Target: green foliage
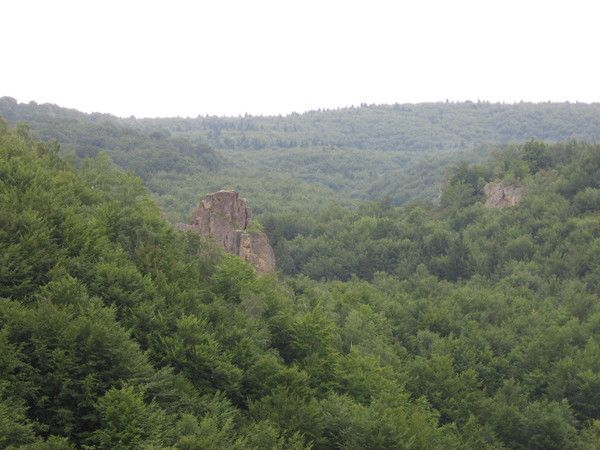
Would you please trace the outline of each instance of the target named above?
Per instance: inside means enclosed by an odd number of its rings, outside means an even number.
[[[56,144],[35,142],[26,126],[13,130],[0,122],[0,447],[41,449],[116,448],[246,449],[283,448],[411,449],[596,448],[600,429],[600,232],[597,191],[600,187],[600,147],[581,143],[515,145],[498,154],[488,165],[461,165],[449,170],[440,206],[422,202],[395,208],[392,200],[316,208],[312,214],[296,215],[295,204],[260,217],[285,267],[283,275],[261,277],[236,256],[227,255],[196,234],[177,231],[164,220],[139,179],[114,168],[105,156],[79,161],[76,168],[60,157]],[[517,206],[500,209],[486,208],[484,186],[490,179],[519,184],[526,194]],[[146,130],[149,139],[169,141],[168,133]]]
[[[111,388],[103,397],[99,399],[97,408],[100,415],[101,428],[94,432],[89,439],[90,443],[100,448],[134,449],[159,445],[167,433],[168,425],[163,413],[152,404],[145,404],[143,398],[130,387],[126,387],[119,389]]]
[[[14,447],[32,443],[36,440],[36,435],[32,423],[26,418],[26,409],[20,404],[14,401],[7,401],[3,399],[0,403],[0,445],[3,448]]]
[[[484,186],[490,179],[492,174],[489,167],[481,166],[470,166],[466,163],[462,163],[452,169],[441,197],[440,202],[441,206],[447,208],[460,209],[473,204],[481,200],[484,196]]]
[[[27,122],[37,137],[62,143],[63,150],[79,160],[106,152],[118,166],[141,177],[170,219],[175,222],[188,222],[191,209],[202,195],[230,186],[251,200],[255,214],[280,212],[285,203],[285,210],[297,213],[319,211],[331,202],[353,204],[360,200],[377,200],[388,197],[395,206],[417,199],[437,200],[446,167],[462,161],[481,162],[490,151],[490,145],[501,145],[535,139],[552,142],[576,139],[596,142],[600,139],[599,107],[595,104],[495,104],[483,102],[372,105],[268,117],[259,116],[144,119],[122,119],[106,114],[86,114],[53,105],[21,104],[11,98],[0,98],[0,115],[13,125]],[[549,157],[541,142],[532,141],[525,144],[517,163],[508,163],[516,177],[545,168]]]
[[[250,223],[247,227],[246,230],[250,233],[255,233],[264,232],[264,228],[262,224],[255,218],[253,218]]]
[[[241,299],[241,295],[244,289],[248,288],[256,278],[252,268],[238,258],[227,254],[217,266],[212,278],[213,285],[216,293],[222,295],[225,300],[229,302],[239,303]]]
[[[522,159],[528,163],[532,174],[540,170],[549,168],[553,162],[550,154],[549,154],[547,145],[542,142],[530,140],[523,147],[523,154]]]
[[[573,201],[575,207],[579,213],[584,213],[588,212],[595,213],[600,212],[600,189],[592,188],[587,188],[577,193],[574,198]]]

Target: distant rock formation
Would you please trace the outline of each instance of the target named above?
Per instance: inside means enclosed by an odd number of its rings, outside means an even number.
[[[490,182],[484,186],[484,190],[486,197],[485,205],[492,208],[498,208],[511,207],[517,205],[521,200],[523,196],[523,189],[519,187],[501,181],[497,182]]]
[[[177,228],[185,230],[196,230],[199,234],[209,236],[222,245],[225,251],[239,256],[253,266],[257,273],[263,274],[275,271],[275,259],[273,250],[264,232],[247,229],[251,222],[251,211],[245,199],[239,197],[238,192],[222,190],[208,195],[199,203],[194,213],[191,224],[176,224]]]

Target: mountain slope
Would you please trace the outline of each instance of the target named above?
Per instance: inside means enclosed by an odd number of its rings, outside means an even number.
[[[293,114],[283,117],[214,117],[150,119],[120,118],[105,114],[86,114],[52,105],[21,104],[7,97],[0,99],[0,114],[13,125],[26,121],[38,137],[55,139],[78,157],[91,156],[102,150],[107,151],[117,165],[142,177],[169,218],[175,222],[187,222],[197,199],[209,192],[231,187],[253,201],[257,215],[277,211],[284,203],[290,210],[299,211],[311,204],[311,213],[318,213],[321,198],[330,198],[337,203],[354,204],[358,200],[377,200],[388,198],[394,206],[416,199],[437,200],[444,177],[443,168],[458,161],[480,162],[486,159],[492,147],[533,138],[548,141],[579,139],[596,142],[600,136],[600,104],[542,104],[438,103],[407,105],[375,105]]]
[[[138,178],[114,169],[105,157],[83,161],[78,169],[59,156],[57,145],[35,141],[23,127],[12,131],[0,120],[0,445],[4,448],[197,448],[270,449],[274,448],[561,449],[595,449],[600,438],[600,228],[600,149],[596,146],[570,143],[551,146],[532,142],[499,155],[498,166],[458,166],[445,188],[440,207],[418,205],[397,209],[386,204],[366,205],[356,213],[333,207],[317,218],[311,237],[327,237],[338,246],[317,269],[328,270],[346,265],[347,250],[400,259],[396,271],[378,272],[344,282],[310,280],[307,266],[295,278],[258,277],[237,256],[225,255],[193,233],[180,233],[164,221]],[[527,187],[522,202],[513,208],[488,209],[482,204],[484,182],[495,177]]]
[[[372,150],[405,151],[421,151],[451,149],[466,149],[488,144],[502,144],[534,138],[549,141],[574,139],[596,141],[600,138],[600,104],[566,103],[532,103],[504,104],[484,102],[466,102],[462,103],[427,103],[415,104],[371,105],[333,110],[322,110],[277,117],[246,116],[242,117],[199,117],[195,119],[154,119],[126,120],[130,125],[150,129],[161,126],[173,132],[196,133],[204,137],[217,148],[282,148],[316,146],[331,146]]]

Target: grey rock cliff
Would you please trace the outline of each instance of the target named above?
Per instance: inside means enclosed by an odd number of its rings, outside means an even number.
[[[523,196],[523,189],[517,186],[516,186],[502,182],[490,182],[484,186],[484,190],[486,197],[485,205],[494,208],[499,208],[515,206],[520,202]]]
[[[265,234],[259,231],[253,231],[247,230],[252,218],[250,209],[245,199],[239,197],[238,192],[222,190],[208,195],[199,203],[195,211],[190,225],[180,224],[176,226],[181,229],[192,229],[200,234],[209,236],[222,245],[225,251],[239,256],[253,266],[257,273],[262,274],[275,271],[275,259],[273,250]]]

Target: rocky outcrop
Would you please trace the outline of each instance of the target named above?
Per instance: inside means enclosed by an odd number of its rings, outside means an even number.
[[[263,232],[240,232],[238,255],[254,267],[257,273],[261,274],[275,272],[275,258],[273,250],[268,241],[267,237]]]
[[[239,197],[236,192],[223,190],[208,195],[200,202],[194,212],[191,224],[178,224],[177,228],[186,230],[191,229],[202,235],[210,236],[216,241],[222,245],[225,251],[239,256],[253,266],[257,273],[262,274],[275,271],[275,259],[273,250],[264,232],[248,229],[252,219],[251,211],[245,199]]]
[[[221,243],[226,251],[235,254],[239,254],[239,249],[240,233],[247,228],[251,220],[251,213],[245,200],[240,198],[236,192],[232,191],[220,191],[215,193],[209,194],[199,203],[193,215],[191,224],[201,235],[208,235],[214,238],[217,242]]]
[[[501,208],[515,206],[520,202],[523,196],[523,189],[517,186],[505,183],[506,182],[490,182],[484,186],[484,192],[486,196],[486,200],[485,205],[492,208]]]

